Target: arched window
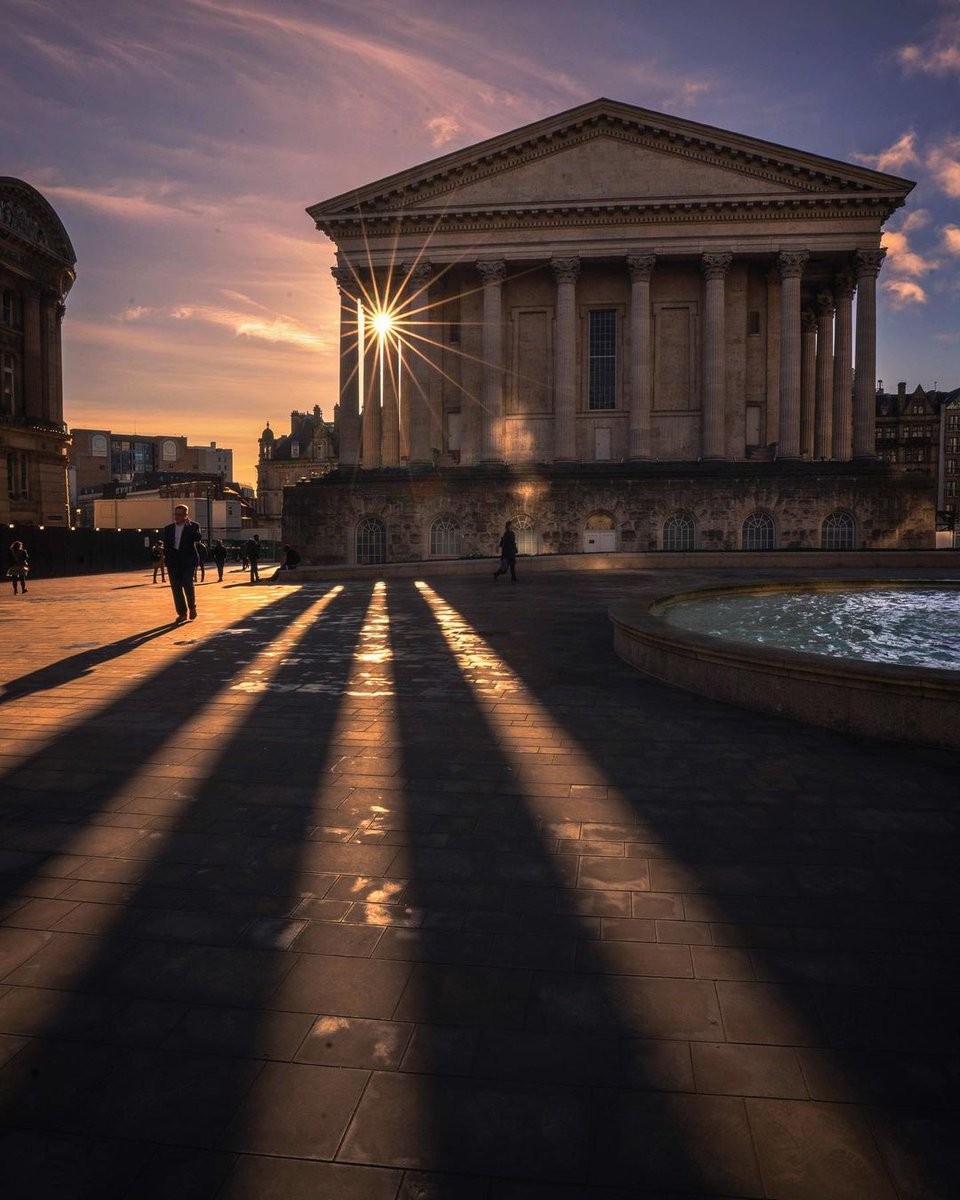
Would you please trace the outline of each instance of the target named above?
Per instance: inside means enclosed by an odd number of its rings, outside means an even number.
[[[695,525],[692,517],[687,513],[680,511],[666,519],[663,526],[663,535],[662,546],[664,551],[686,551],[695,549]]]
[[[773,520],[769,514],[758,511],[747,517],[743,524],[742,531],[742,549],[758,551],[773,550],[775,546],[775,528]]]
[[[516,536],[518,551],[518,555],[536,555],[538,551],[536,527],[533,518],[528,514],[522,513],[513,518],[513,529]]]
[[[615,552],[617,548],[616,520],[609,512],[599,511],[591,514],[586,518],[583,536],[583,549],[584,553],[599,552]]]
[[[595,512],[586,518],[585,529],[595,531],[614,531],[616,526],[614,518],[611,514],[604,512]]]
[[[826,550],[853,550],[855,546],[855,522],[849,514],[841,511],[837,511],[827,516],[822,525],[821,532],[821,549]]]
[[[433,521],[430,530],[430,556],[435,557],[459,557],[462,552],[462,535],[459,523],[451,515],[442,515]]]
[[[361,564],[381,563],[386,561],[386,529],[384,524],[378,517],[366,516],[359,521],[356,531],[356,563]]]

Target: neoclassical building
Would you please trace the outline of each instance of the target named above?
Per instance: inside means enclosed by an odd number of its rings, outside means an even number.
[[[69,439],[63,417],[61,326],[65,311],[65,299],[75,279],[76,256],[67,233],[53,208],[35,188],[18,179],[0,176],[0,416],[0,522],[63,526],[70,524],[67,483]]]
[[[325,421],[321,407],[315,405],[312,413],[292,411],[290,415],[290,432],[278,436],[267,422],[258,440],[257,493],[260,526],[268,531],[268,536],[275,541],[280,539],[284,490],[302,479],[319,479],[336,467],[336,408],[333,421]]]
[[[883,224],[914,187],[907,180],[602,98],[317,204],[307,212],[338,248],[334,276],[341,296],[340,470],[317,487],[288,492],[291,531],[325,560],[364,558],[371,528],[385,558],[427,558],[440,543],[466,553],[491,552],[496,526],[508,515],[520,520],[529,550],[669,546],[675,525],[687,530],[680,542],[740,547],[751,517],[779,544],[818,544],[827,518],[849,523],[854,545],[920,544],[932,522],[911,482],[878,465],[875,456],[876,297]],[[347,527],[329,531],[306,516],[316,506],[331,508]],[[460,537],[433,538],[436,521],[457,529]]]

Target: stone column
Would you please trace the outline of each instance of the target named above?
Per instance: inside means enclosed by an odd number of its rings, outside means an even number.
[[[817,323],[816,314],[810,309],[803,309],[801,313],[801,401],[800,444],[802,457],[808,460],[813,459],[816,385],[816,343]]]
[[[408,414],[409,464],[413,466],[431,465],[433,461],[431,450],[431,420],[429,408],[429,397],[432,353],[422,321],[430,301],[430,282],[433,272],[432,264],[422,260],[408,269],[405,301],[408,308],[416,311],[414,330],[416,336],[409,336],[409,345],[404,352],[404,359],[409,372],[406,393]]]
[[[556,279],[557,291],[555,333],[554,408],[554,461],[576,461],[576,456],[577,339],[576,285],[580,269],[580,258],[552,259],[550,264]]]
[[[801,276],[809,255],[807,251],[781,252],[778,259],[781,279],[780,394],[780,422],[778,458],[798,459],[801,455],[800,432],[801,376],[800,368],[801,356]]]
[[[361,442],[361,464],[364,469],[375,469],[381,466],[381,443],[382,431],[379,370],[379,358],[377,352],[377,338],[375,334],[366,338],[361,350],[363,362],[363,400]]]
[[[765,393],[766,399],[765,440],[767,444],[779,442],[780,418],[780,395],[781,279],[778,267],[771,267],[766,276],[766,360]]]
[[[833,394],[832,447],[832,459],[839,461],[849,461],[852,456],[852,400],[853,380],[852,375],[853,351],[852,299],[855,288],[855,277],[851,271],[839,273],[834,282],[834,293],[836,305]]]
[[[491,261],[478,261],[476,267],[483,284],[482,360],[483,364],[482,391],[482,439],[481,462],[503,462],[503,329],[502,288],[506,273],[506,263],[502,260]]]
[[[828,292],[822,292],[817,297],[816,381],[813,458],[817,460],[830,458],[832,449],[833,379],[833,323],[835,310],[833,296]]]
[[[853,407],[853,459],[875,458],[876,394],[876,280],[886,252],[883,248],[857,251],[857,279],[856,366]]]
[[[701,266],[704,276],[703,389],[701,454],[704,459],[716,460],[725,458],[726,373],[725,295],[725,278],[733,257],[730,253],[709,253],[702,256]]]
[[[652,272],[656,262],[656,255],[648,253],[628,256],[627,263],[631,278],[629,400],[628,457],[632,460],[650,459],[651,455],[652,365],[652,341],[650,288]]]
[[[40,300],[39,289],[35,286],[26,286],[23,291],[24,352],[23,377],[24,415],[39,420],[45,419],[43,397],[43,377]]]
[[[332,273],[337,285],[340,299],[339,428],[339,462],[342,466],[354,467],[359,465],[360,422],[359,413],[360,379],[358,341],[358,297],[360,290],[351,271],[343,267],[333,267]]]
[[[378,340],[377,349],[378,388],[381,395],[381,460],[383,466],[398,466],[400,462],[400,382],[397,375],[397,344],[395,336],[389,333]]]

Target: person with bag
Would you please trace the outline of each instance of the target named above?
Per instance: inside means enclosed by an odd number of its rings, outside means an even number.
[[[26,594],[26,577],[29,570],[29,558],[22,542],[18,540],[13,542],[10,547],[11,564],[7,571],[7,575],[12,581],[14,595],[18,590],[18,581],[22,592]]]
[[[162,540],[158,540],[155,544],[152,550],[153,568],[153,583],[157,584],[157,575],[160,574],[161,582],[166,584],[166,570],[164,554],[164,544]]]
[[[501,554],[500,566],[494,573],[494,582],[501,574],[505,574],[509,570],[512,583],[518,582],[515,567],[518,551],[516,537],[512,529],[512,520],[507,520],[504,531],[499,543]]]

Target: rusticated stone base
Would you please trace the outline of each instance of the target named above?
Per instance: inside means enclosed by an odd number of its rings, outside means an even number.
[[[431,525],[440,517],[452,517],[460,529],[462,558],[494,555],[504,523],[509,517],[530,528],[520,533],[521,552],[575,554],[583,549],[587,519],[604,513],[611,521],[615,544],[600,549],[643,552],[663,548],[663,522],[681,510],[694,518],[696,550],[741,550],[743,522],[758,510],[773,518],[776,549],[820,549],[823,520],[839,510],[855,520],[855,549],[932,549],[934,545],[934,495],[927,477],[879,464],[737,463],[671,464],[631,464],[510,467],[465,467],[417,472],[403,469],[341,471],[285,490],[282,538],[299,549],[305,564],[336,564],[357,562],[357,524],[365,517],[377,518],[384,527],[382,562],[413,562],[431,559]]]

